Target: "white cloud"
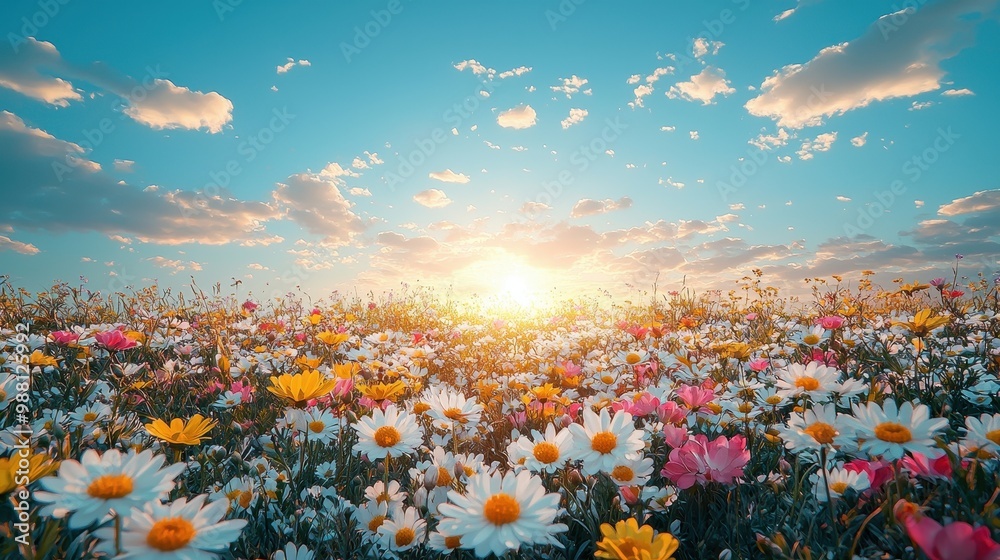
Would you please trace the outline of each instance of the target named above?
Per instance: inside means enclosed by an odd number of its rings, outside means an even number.
[[[699,131],[695,130],[691,130],[690,132],[689,130],[689,135],[692,140],[698,140],[700,137]]]
[[[413,200],[422,205],[429,208],[441,208],[447,206],[452,202],[443,191],[436,189],[429,189],[420,192],[413,196]]]
[[[563,129],[566,129],[575,124],[581,123],[589,113],[586,109],[571,108],[568,117],[560,122]]]
[[[573,74],[570,78],[561,78],[561,85],[551,87],[552,91],[564,93],[567,98],[571,98],[573,94],[580,92],[582,87],[588,83],[588,79],[581,78]],[[591,89],[581,91],[586,95],[590,95]]]
[[[616,201],[612,199],[599,200],[589,199],[582,199],[575,204],[571,211],[571,217],[576,218],[592,215],[608,213],[612,211],[630,208],[633,204],[633,200],[625,195]]]
[[[1000,209],[1000,190],[983,190],[962,198],[954,199],[952,202],[944,204],[939,207],[938,214],[946,216],[954,216],[988,211]]]
[[[53,44],[28,37],[16,52],[11,48],[0,49],[0,87],[4,87],[48,104],[67,108],[70,101],[82,101],[82,96],[74,88],[70,82],[39,71],[40,69],[65,71],[63,60]]]
[[[460,71],[467,69],[471,70],[476,75],[486,74],[491,77],[496,73],[496,70],[491,68],[486,67],[474,59],[470,59],[454,64],[454,68]]]
[[[676,126],[660,126],[660,131],[668,132],[672,132],[676,130]]]
[[[370,167],[368,163],[363,159],[359,157],[355,157],[352,162],[351,166],[356,169],[369,169]]]
[[[733,211],[737,211],[745,209],[745,205],[742,203],[737,203],[729,205],[729,209]]]
[[[839,135],[836,131],[831,133],[824,133],[817,136],[812,140],[806,139],[803,143],[800,149],[796,153],[801,160],[808,160],[813,159],[813,152],[828,152]]]
[[[943,91],[941,95],[948,96],[972,96],[976,94],[971,90],[966,88],[960,89],[951,89]]]
[[[628,79],[626,83],[630,85],[638,83],[641,79],[641,75],[639,74],[632,74]]]
[[[144,259],[159,267],[171,269],[173,274],[186,270],[198,271],[202,270],[202,266],[200,263],[192,261],[185,261],[169,259],[161,256],[155,256],[155,257]]]
[[[725,79],[725,73],[722,69],[709,66],[704,69],[698,74],[691,77],[690,81],[676,83],[666,94],[669,98],[678,98],[690,101],[700,101],[705,105],[711,104],[716,95],[728,96],[736,91],[730,86],[730,82]]]
[[[672,176],[666,179],[659,179],[658,183],[661,185],[673,187],[679,189],[685,188],[685,183],[673,180]]]
[[[349,189],[348,193],[353,196],[371,197],[373,195],[368,188],[353,187]]]
[[[703,37],[699,37],[694,40],[692,47],[692,51],[695,58],[701,58],[707,54],[716,55],[725,44],[720,41],[709,40]]]
[[[521,66],[510,70],[502,72],[497,76],[501,79],[503,79],[515,76],[520,76],[531,71],[533,69],[530,67]]]
[[[779,147],[785,146],[794,135],[790,135],[784,128],[779,128],[776,134],[772,135],[761,134],[755,138],[747,142],[761,150],[770,150]]]
[[[232,102],[216,92],[204,93],[175,85],[172,81],[156,79],[152,88],[142,99],[135,97],[123,112],[134,120],[155,129],[175,129],[180,128],[194,130],[203,128],[212,133],[221,132],[223,127],[231,121],[233,106]]]
[[[470,177],[464,174],[454,172],[450,168],[439,172],[433,172],[429,173],[429,178],[444,182],[464,184],[470,182]]]
[[[867,131],[862,134],[858,136],[851,139],[851,144],[856,147],[861,147],[865,145],[867,141],[868,132]]]
[[[135,162],[131,160],[115,159],[113,163],[114,169],[121,172],[131,172],[134,170],[134,166]]]
[[[929,101],[921,102],[914,101],[911,105],[908,110],[911,111],[916,111],[928,108],[935,104],[933,101]]]
[[[840,202],[850,202],[852,199],[848,197],[840,195],[838,195],[837,197],[836,195],[836,200]]]
[[[779,14],[773,18],[773,21],[777,22],[785,19],[789,17],[795,13],[796,9],[792,8],[784,11]]]
[[[368,157],[369,163],[372,165],[380,165],[385,162],[377,156],[379,155],[375,152],[364,151],[364,155]]]
[[[302,66],[312,66],[309,60],[301,59],[296,62],[296,60],[292,58],[287,58],[287,62],[285,64],[277,66],[276,69],[277,73],[280,74],[287,73],[291,69],[297,65]]]
[[[358,234],[362,233],[365,228],[363,221],[352,210],[353,204],[345,198],[339,190],[336,176],[318,175],[300,173],[287,178],[284,183],[278,183],[272,194],[273,198],[284,211],[287,218],[293,220],[311,233],[323,236],[323,242],[328,245],[339,246],[346,245]]]
[[[37,247],[31,244],[13,240],[6,236],[0,236],[0,251],[13,251],[21,254],[32,255],[39,253],[40,251]]]
[[[924,206],[925,202],[922,200],[915,200],[914,203],[916,208],[921,208]]]
[[[536,124],[536,111],[529,105],[519,106],[498,114],[497,121],[501,127],[519,129],[528,128]]]
[[[343,185],[344,181],[339,177],[359,177],[360,175],[349,167],[345,167],[335,162],[330,162],[318,173],[322,178],[331,180],[338,185]]]
[[[819,125],[826,118],[869,105],[873,102],[900,97],[909,97],[940,88],[945,73],[941,66],[942,61],[953,57],[972,42],[975,27],[983,18],[967,17],[971,14],[987,12],[996,4],[996,0],[969,0],[960,2],[930,2],[917,9],[910,8],[883,16],[869,27],[863,35],[851,41],[824,48],[811,60],[803,64],[791,64],[776,71],[761,84],[761,94],[744,104],[751,115],[773,118],[779,125],[794,128]]]

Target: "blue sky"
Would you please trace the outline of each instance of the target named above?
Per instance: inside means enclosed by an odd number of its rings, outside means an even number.
[[[946,276],[959,252],[964,273],[1000,269],[1000,194],[993,169],[999,45],[997,0],[911,1],[752,0],[666,3],[520,2],[430,5],[405,0],[293,7],[223,0],[183,6],[37,1],[9,3],[0,56],[0,273],[29,290],[86,277],[92,290],[112,291],[153,283],[181,290],[194,277],[200,286],[241,280],[240,290],[264,299],[300,287],[317,297],[335,289],[363,293],[420,284],[485,295],[508,293],[522,299],[550,291],[629,294],[659,278],[661,292],[686,281],[698,289],[727,288],[753,268],[763,269],[767,283],[801,291],[803,278],[876,270],[880,281]]]

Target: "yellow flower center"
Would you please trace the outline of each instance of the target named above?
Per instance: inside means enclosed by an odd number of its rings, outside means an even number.
[[[313,420],[308,425],[309,430],[314,433],[321,433],[325,428],[325,423],[320,420]]]
[[[404,527],[398,531],[395,536],[395,540],[396,546],[401,547],[406,546],[412,543],[415,538],[415,533],[412,528],[408,527]]]
[[[438,466],[438,473],[437,486],[440,487],[450,486],[452,482],[452,476],[449,470],[442,466]]]
[[[386,520],[386,516],[382,515],[377,515],[370,520],[368,527],[371,532],[376,532],[379,528]]]
[[[458,548],[461,544],[461,536],[447,536],[444,540],[445,547],[449,549],[454,549]]]
[[[809,435],[819,443],[822,444],[832,444],[837,433],[837,432],[833,426],[829,424],[821,422],[816,422],[802,430],[803,432]]]
[[[820,385],[819,381],[813,377],[805,376],[799,378],[795,380],[795,386],[803,389],[807,391],[812,391],[817,389]]]
[[[508,524],[517,520],[520,516],[520,506],[516,499],[508,494],[500,493],[491,496],[486,501],[484,505],[484,515],[488,521],[497,526]]]
[[[985,438],[997,445],[1000,445],[1000,429],[990,431],[985,434]]]
[[[613,376],[611,375],[603,375],[601,378],[601,382],[608,385],[613,384],[615,380]]]
[[[625,465],[619,465],[614,467],[611,474],[612,478],[618,481],[623,482],[629,482],[635,478],[635,474],[633,470],[629,467]]]
[[[912,435],[910,430],[906,427],[898,423],[892,422],[885,422],[876,426],[874,432],[876,437],[881,440],[892,443],[900,444],[908,442],[912,440]]]
[[[106,500],[121,498],[128,495],[133,491],[134,485],[132,478],[124,474],[110,474],[97,477],[90,483],[87,489],[88,495],[95,498]]]
[[[750,403],[746,402],[742,402],[738,407],[738,411],[744,414],[748,414],[754,410],[754,406]]]
[[[765,399],[765,402],[771,405],[777,405],[781,403],[782,399],[782,397],[778,395],[771,395]]]
[[[395,427],[391,426],[382,426],[377,429],[374,435],[375,442],[381,447],[387,448],[396,445],[401,439],[401,435]]]
[[[84,421],[91,422],[97,419],[98,416],[96,412],[89,411],[84,414],[83,419]]]
[[[803,342],[807,345],[813,345],[817,344],[820,340],[820,336],[815,334],[809,334],[803,337]]]
[[[390,495],[386,492],[381,492],[376,498],[376,502],[379,503],[386,503],[390,501],[391,499]]]
[[[635,365],[641,361],[641,356],[637,353],[631,352],[627,354],[625,359],[626,363],[630,365]]]
[[[465,422],[465,419],[461,409],[453,407],[444,410],[443,415],[448,418],[455,421]]]
[[[422,402],[418,402],[413,405],[413,413],[417,415],[422,414],[427,411],[431,408],[429,404]]]
[[[839,494],[843,494],[846,489],[848,488],[848,483],[841,481],[831,483],[829,487],[832,492]]]
[[[380,333],[378,337],[379,342],[384,342],[388,340],[389,338],[388,334],[384,333]]]
[[[239,505],[244,509],[248,508],[251,502],[253,497],[253,493],[247,490],[239,491],[238,501]]]
[[[196,531],[192,523],[188,520],[180,517],[157,520],[150,529],[146,539],[147,545],[156,550],[166,552],[177,550],[184,547],[194,539]]]
[[[610,453],[617,445],[617,439],[614,433],[608,432],[599,432],[592,439],[592,449],[602,454]]]
[[[544,441],[535,445],[533,449],[533,455],[535,459],[544,464],[550,464],[555,462],[559,459],[560,453],[558,446],[550,442]]]

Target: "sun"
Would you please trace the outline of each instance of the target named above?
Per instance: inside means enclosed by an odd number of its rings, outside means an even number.
[[[508,298],[511,302],[523,307],[530,307],[534,302],[535,296],[529,284],[521,274],[515,272],[509,273],[504,277],[502,284],[503,288],[500,294],[502,298]]]

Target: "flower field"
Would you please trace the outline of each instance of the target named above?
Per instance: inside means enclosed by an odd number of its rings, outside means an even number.
[[[261,302],[252,296],[146,291],[108,296],[61,284],[39,294],[3,286],[0,388],[0,558],[18,558],[459,558],[863,558],[1000,559],[1000,317],[996,284],[986,278],[962,282],[954,277],[876,287],[866,274],[852,281],[812,279],[812,298],[795,302],[763,284],[759,275],[742,279],[731,293],[678,291],[624,303],[607,297],[562,301],[526,309],[475,300],[459,303],[423,290],[367,299],[334,295],[315,301],[301,296]]]

